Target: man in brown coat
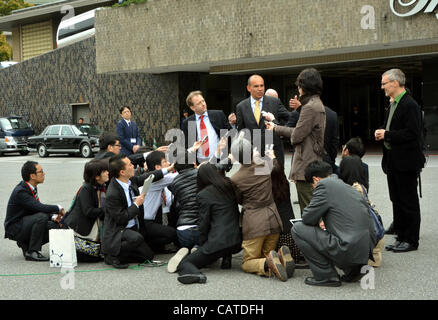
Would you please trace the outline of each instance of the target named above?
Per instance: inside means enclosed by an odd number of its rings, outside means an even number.
[[[289,178],[294,181],[296,184],[301,213],[310,202],[313,192],[312,185],[305,181],[304,172],[306,167],[312,162],[316,160],[322,160],[324,149],[324,134],[326,122],[325,110],[322,101],[319,99],[322,92],[322,80],[318,71],[312,68],[303,70],[297,78],[296,84],[300,93],[300,100],[302,107],[299,119],[295,128],[280,126],[270,122],[266,125],[268,130],[274,130],[275,133],[280,136],[290,137],[291,143],[295,148],[291,172]],[[289,106],[293,107],[296,105],[291,102]]]
[[[265,170],[265,163],[257,164],[251,156],[248,162],[243,155],[252,155],[252,147],[250,142],[245,139],[239,139],[234,141],[231,147],[231,158],[233,162],[237,161],[241,163],[241,167],[231,178],[236,193],[236,197],[239,203],[243,205],[242,232],[243,238],[242,247],[244,251],[243,256],[242,268],[245,272],[258,274],[264,276],[270,276],[272,271],[280,280],[285,281],[292,276],[295,268],[292,258],[287,247],[282,247],[278,253],[274,251],[276,247],[280,232],[282,231],[282,223],[273,198],[270,170]],[[279,262],[282,258],[283,263]]]

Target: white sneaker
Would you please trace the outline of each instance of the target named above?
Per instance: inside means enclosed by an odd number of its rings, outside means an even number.
[[[184,257],[188,255],[189,251],[189,249],[184,247],[180,249],[179,249],[175,255],[170,259],[167,266],[167,270],[169,273],[173,273],[176,272],[178,266]]]

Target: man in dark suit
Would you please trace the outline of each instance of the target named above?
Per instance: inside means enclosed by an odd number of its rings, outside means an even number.
[[[161,171],[152,171],[139,176],[134,176],[134,167],[128,158],[124,154],[114,156],[110,160],[109,167],[112,178],[108,187],[106,194],[106,206],[105,221],[103,230],[102,249],[105,256],[105,263],[121,269],[129,266],[123,262],[128,261],[144,262],[152,259],[154,254],[145,242],[142,234],[143,228],[143,205],[145,194],[139,195],[138,186],[143,184],[144,180],[151,174],[155,174],[154,181],[161,179],[163,175]]]
[[[6,218],[4,223],[5,231],[5,238],[17,241],[17,245],[22,249],[25,259],[32,261],[48,261],[49,259],[41,254],[42,245],[48,242],[49,238],[49,229],[59,229],[59,224],[55,222],[65,213],[64,209],[58,205],[47,205],[40,202],[37,191],[37,185],[43,183],[45,179],[45,174],[40,164],[33,161],[28,161],[22,166],[21,173],[23,180],[14,189],[8,202]]]
[[[193,91],[187,96],[186,101],[187,105],[195,114],[190,116],[183,122],[183,130],[185,137],[185,145],[186,149],[194,144],[194,142],[203,139],[207,136],[205,143],[198,150],[197,155],[197,159],[199,163],[209,160],[214,156],[221,134],[220,130],[229,130],[231,127],[223,111],[219,110],[207,110],[207,105],[201,91]]]
[[[395,243],[386,247],[389,251],[398,252],[405,252],[417,250],[419,243],[420,221],[421,221],[419,200],[417,191],[418,175],[424,166],[425,160],[422,150],[422,138],[421,134],[422,122],[422,116],[420,107],[412,97],[405,91],[405,75],[400,69],[391,69],[383,74],[381,86],[387,96],[394,99],[385,117],[384,129],[375,130],[375,139],[383,142],[383,148],[382,169],[387,175],[390,198],[393,204],[393,215],[394,231],[397,236]]]
[[[338,286],[342,285],[335,266],[343,270],[345,274],[341,277],[341,281],[354,282],[360,279],[362,266],[367,264],[370,255],[376,244],[377,240],[373,222],[369,214],[367,204],[359,192],[347,185],[335,175],[331,175],[332,170],[329,164],[319,159],[309,164],[305,171],[306,182],[313,184],[314,192],[312,199],[309,204],[304,210],[302,216],[302,222],[295,222],[291,231],[296,243],[306,259],[313,274],[313,277],[306,278],[305,283],[309,285],[320,286]]]
[[[330,164],[335,172],[337,167],[335,163],[338,151],[339,143],[339,132],[338,117],[336,112],[330,108],[326,106],[324,106],[326,114],[326,124],[324,136],[324,145],[325,153],[323,157],[323,160]]]
[[[119,138],[120,138],[120,142],[122,146],[121,153],[128,156],[136,152],[140,147],[142,143],[142,140],[139,134],[138,128],[135,122],[131,121],[131,109],[129,106],[125,106],[119,109],[121,115],[123,119],[118,122],[116,126],[116,132]]]
[[[248,129],[251,131],[251,140],[254,145],[259,148],[262,156],[264,156],[265,143],[266,139],[264,117],[265,112],[270,114],[271,117],[266,119],[269,121],[273,121],[278,124],[278,121],[285,123],[288,121],[290,112],[283,106],[280,100],[274,97],[265,95],[265,90],[264,81],[262,77],[258,75],[252,75],[248,80],[247,90],[250,92],[250,97],[240,102],[236,107],[236,114],[235,114],[237,130]],[[279,136],[273,134],[274,151],[278,160],[284,165],[284,150],[283,145]],[[257,146],[258,141],[254,141],[254,137],[258,136],[253,134],[255,129],[261,130],[261,137],[260,146]],[[266,131],[269,135],[273,133]]]

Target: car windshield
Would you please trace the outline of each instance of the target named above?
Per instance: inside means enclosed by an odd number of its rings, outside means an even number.
[[[76,126],[80,131],[89,135],[95,135],[97,136],[101,134],[101,130],[97,126],[88,124],[83,124],[81,125],[76,125]]]
[[[1,124],[5,131],[6,130],[22,129],[26,129],[30,128],[30,126],[27,122],[27,121],[22,118],[4,118],[0,119]]]

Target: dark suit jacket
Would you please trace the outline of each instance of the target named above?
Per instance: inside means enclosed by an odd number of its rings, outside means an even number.
[[[196,116],[193,114],[184,120],[182,127],[184,133],[185,141],[185,145],[186,149],[192,146],[194,142],[200,139],[197,135],[196,124]],[[228,130],[232,128],[229,124],[228,120],[222,110],[207,110],[209,120],[213,127],[218,137],[220,138],[220,129],[224,129]],[[189,137],[189,126],[194,126],[196,135],[195,141],[191,140],[195,137]]]
[[[383,144],[383,149],[382,168],[386,174],[389,170],[402,172],[413,171],[419,171],[424,167],[425,159],[422,149],[422,114],[419,106],[413,98],[407,92],[400,101],[394,113],[389,130],[385,132],[384,140],[390,144],[392,149],[388,150]],[[382,128],[386,128],[386,124],[389,116],[389,109],[385,117],[385,124]]]
[[[59,212],[59,209],[57,205],[46,205],[40,202],[35,199],[29,186],[22,180],[13,190],[8,202],[6,216],[4,224],[5,230],[5,238],[13,239],[20,231],[22,227],[22,219],[24,216],[33,215],[37,213],[47,213],[49,218],[49,214],[54,214]]]
[[[205,254],[211,254],[234,246],[242,242],[241,232],[239,225],[239,211],[237,201],[234,199],[231,201],[218,192],[212,185],[206,187],[197,194],[197,202],[199,206],[199,214],[200,218],[199,225],[201,250]]]
[[[368,211],[368,207],[362,195],[349,185],[338,179],[336,175],[332,175],[331,177],[321,180],[315,188],[311,202],[304,210],[302,215],[303,223],[310,226],[315,226],[318,232],[310,232],[309,236],[319,238],[310,242],[319,244],[318,251],[323,252],[336,262],[336,266],[341,266],[355,264],[367,264],[369,256],[373,249],[377,241],[373,222]],[[322,217],[327,231],[323,233],[319,226],[319,222]]]
[[[138,217],[140,229],[140,233],[144,233],[143,217],[144,213],[143,206],[138,207],[133,203],[128,208],[128,203],[123,189],[119,183],[112,177],[106,193],[105,219],[103,230],[102,249],[103,253],[113,256],[118,256],[120,252],[122,233],[131,219]],[[155,174],[154,181],[157,181],[163,177],[161,169],[156,171],[148,172],[140,176],[131,177],[131,187],[135,195],[139,195],[138,186],[142,186],[145,179],[151,174]]]
[[[330,164],[334,168],[337,155],[338,151],[339,141],[338,124],[338,120],[337,113],[328,107],[324,105],[326,116],[326,124],[324,136],[324,148],[327,154],[323,156],[323,160]]]
[[[74,204],[73,208],[66,218],[65,223],[72,229],[79,234],[85,236],[89,234],[97,218],[103,219],[105,212],[103,208],[99,208],[98,198],[96,189],[92,185],[88,183],[84,183]]]
[[[236,107],[236,122],[237,130],[247,129],[251,130],[251,137],[253,144],[253,129],[261,129],[261,146],[257,148],[260,150],[262,155],[264,155],[265,143],[265,125],[262,115],[258,126],[251,107],[251,102],[250,97],[239,103]],[[262,110],[273,114],[276,120],[275,123],[286,123],[289,119],[290,112],[284,107],[279,99],[269,96],[264,96],[263,99]],[[284,164],[284,150],[283,145],[279,136],[273,134],[274,151],[277,159]]]
[[[118,121],[116,128],[116,133],[120,140],[121,146],[122,144],[121,153],[122,153],[128,156],[132,154],[132,147],[135,145],[142,145],[142,141],[136,123],[131,120],[129,128],[124,118]],[[131,138],[136,138],[136,143],[131,143]]]

